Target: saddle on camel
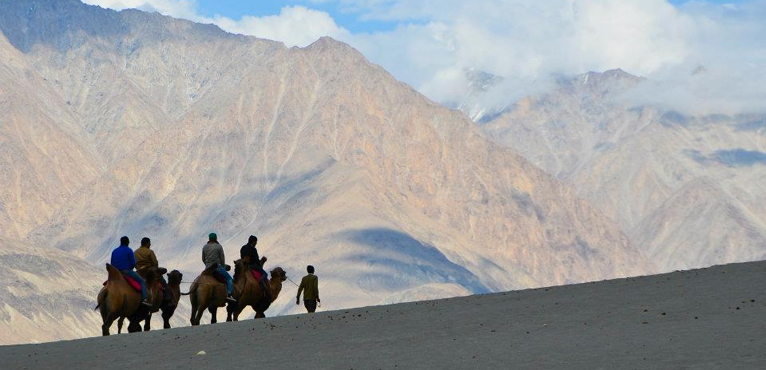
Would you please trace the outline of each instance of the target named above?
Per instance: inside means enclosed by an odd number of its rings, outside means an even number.
[[[135,280],[124,275],[115,267],[110,264],[106,264],[108,278],[98,295],[96,308],[100,311],[103,320],[102,329],[102,335],[106,336],[110,334],[109,330],[114,321],[118,319],[118,334],[121,330],[124,319],[128,318],[129,322],[128,331],[133,332],[141,331],[140,321],[146,318],[151,308],[141,304],[142,300],[141,287]],[[146,294],[152,298],[151,302],[153,306],[157,296],[162,302],[162,292],[154,288],[156,277],[164,273],[166,269],[159,269],[148,275],[146,283],[151,287]]]
[[[226,306],[227,300],[227,291],[225,281],[218,272],[219,268],[217,264],[213,264],[205,269],[193,282],[188,293],[180,293],[183,295],[189,295],[192,308],[191,317],[190,321],[192,326],[200,325],[200,321],[205,310],[209,311],[211,315],[211,324],[217,323],[217,308]]]
[[[264,291],[264,286],[261,282],[261,275],[259,271],[250,268],[250,260],[246,257],[235,262],[234,287],[234,296],[237,303],[231,303],[227,308],[227,321],[238,321],[238,317],[245,308],[251,306],[256,313],[255,318],[265,318],[265,312],[271,304],[278,296],[282,288],[282,284],[287,278],[285,272],[280,266],[271,271],[271,276],[266,287],[270,292]],[[261,257],[261,266],[265,263],[266,259]]]
[[[152,315],[162,309],[162,314],[164,321],[164,328],[170,328],[169,320],[175,310],[178,299],[173,302],[166,299],[166,293],[161,280],[163,275],[168,271],[164,268],[158,267],[150,267],[139,270],[139,274],[145,279],[147,287],[147,299],[151,306],[139,309],[134,316],[133,320],[144,321],[143,331],[151,331],[151,321]],[[180,298],[180,284],[182,275],[179,271],[175,270],[168,275],[171,276],[177,276],[177,282],[174,287],[179,293]],[[172,295],[171,283],[167,283]],[[118,321],[118,333],[122,325]]]

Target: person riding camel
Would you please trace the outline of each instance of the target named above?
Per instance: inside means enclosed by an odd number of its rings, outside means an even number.
[[[136,270],[140,273],[142,269],[155,268],[159,268],[158,261],[153,250],[150,249],[151,245],[151,241],[147,236],[141,239],[141,246],[133,253],[136,261]],[[163,298],[166,305],[173,306],[172,296],[164,276],[160,276],[160,281],[163,288]]]
[[[123,236],[120,240],[120,246],[114,249],[111,255],[111,265],[118,269],[123,274],[137,281],[141,287],[141,295],[142,299],[141,304],[145,306],[151,307],[151,303],[147,301],[147,293],[146,284],[143,278],[137,274],[134,270],[136,263],[133,250],[131,250],[128,246],[130,242],[128,236]]]
[[[249,238],[248,243],[241,247],[240,254],[241,258],[249,257],[249,269],[258,271],[261,275],[261,279],[260,282],[263,289],[264,295],[267,300],[271,300],[271,290],[268,286],[268,275],[262,266],[258,252],[256,248],[258,240],[256,236],[252,235]]]
[[[233,289],[233,277],[225,270],[225,256],[223,248],[218,242],[216,233],[210,233],[208,243],[202,248],[202,259],[206,269],[214,265],[217,265],[217,271],[225,280],[227,295],[227,301],[236,302],[236,300],[232,297]]]

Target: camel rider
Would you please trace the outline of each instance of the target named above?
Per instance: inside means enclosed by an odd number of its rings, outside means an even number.
[[[268,286],[268,276],[261,264],[259,255],[256,247],[258,240],[256,236],[252,235],[249,238],[248,243],[241,247],[240,254],[241,258],[249,257],[249,269],[259,271],[262,277],[260,282],[265,296],[267,300],[271,300],[271,292]]]
[[[147,302],[147,294],[145,281],[134,271],[136,264],[133,251],[129,247],[129,239],[126,235],[120,238],[120,246],[114,249],[111,255],[111,265],[120,270],[122,274],[131,277],[139,283],[141,287],[141,292],[142,300],[140,304],[151,307],[151,303]]]
[[[217,242],[217,233],[210,233],[208,243],[202,248],[202,259],[206,269],[214,265],[217,265],[217,272],[226,280],[227,300],[231,302],[237,302],[232,296],[233,290],[233,279],[229,273],[225,270],[225,257],[223,247]]]
[[[136,270],[140,273],[143,269],[154,268],[159,268],[158,261],[154,252],[150,249],[151,245],[151,241],[147,236],[141,239],[141,246],[133,253],[136,261]],[[160,279],[163,289],[163,295],[164,303],[168,306],[173,306],[171,294],[164,276],[160,275]]]

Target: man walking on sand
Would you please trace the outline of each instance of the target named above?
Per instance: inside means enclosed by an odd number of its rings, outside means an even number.
[[[296,300],[296,304],[300,305],[300,298],[302,291],[304,294],[304,305],[308,312],[309,313],[314,313],[317,307],[317,303],[321,301],[319,297],[318,281],[318,277],[314,274],[315,270],[313,266],[309,265],[307,268],[308,275],[303,277],[299,286]]]

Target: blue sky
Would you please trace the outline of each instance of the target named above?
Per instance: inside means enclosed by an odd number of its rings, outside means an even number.
[[[334,1],[317,2],[305,1],[265,0],[197,0],[199,14],[209,17],[220,15],[234,19],[239,19],[244,16],[256,16],[260,17],[279,14],[281,9],[288,6],[303,6],[330,14],[337,24],[353,32],[378,32],[391,30],[397,26],[397,22],[391,21],[363,20],[359,12],[354,12]]]
[[[258,16],[277,15],[283,7],[299,5],[325,12],[331,15],[337,24],[353,32],[375,32],[388,31],[396,27],[399,22],[393,21],[382,21],[362,19],[361,14],[353,11],[335,1],[324,1],[320,2],[312,1],[264,0],[197,0],[197,9],[200,14],[209,17],[219,15],[235,19],[239,19],[245,15]],[[703,2],[715,4],[736,4],[745,2],[745,0],[708,0]],[[690,0],[671,0],[670,3],[681,6]]]

